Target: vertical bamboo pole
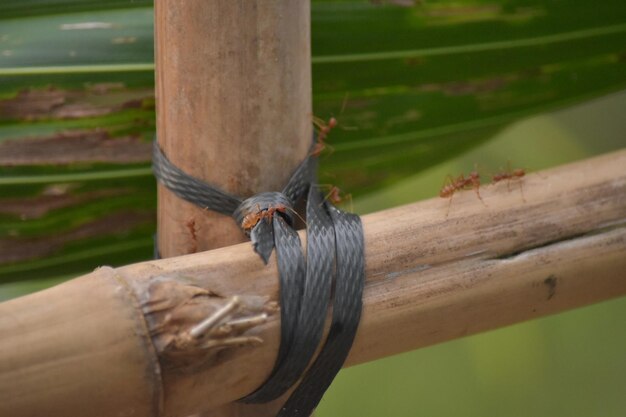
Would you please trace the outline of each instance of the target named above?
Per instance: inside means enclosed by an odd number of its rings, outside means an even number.
[[[263,191],[280,190],[286,183],[292,171],[307,154],[312,136],[310,24],[310,2],[283,0],[240,1],[224,0],[156,0],[155,5],[155,37],[158,141],[161,147],[172,162],[190,174],[236,195],[247,196]],[[206,211],[178,198],[162,186],[158,188],[158,240],[161,257],[168,257],[202,251],[243,241],[245,237],[232,220],[219,214]],[[236,403],[205,415],[219,417],[253,415],[257,416],[274,415],[281,403],[245,407]]]
[[[215,0],[157,0],[155,4],[155,33],[158,142],[172,162],[190,174],[240,196],[248,196],[262,191],[280,190],[298,163],[306,157],[312,134],[311,105],[310,1],[269,0],[249,1]],[[232,220],[216,213],[206,211],[182,200],[160,185],[158,191],[158,239],[161,256],[166,257],[202,251],[243,241],[244,236]]]

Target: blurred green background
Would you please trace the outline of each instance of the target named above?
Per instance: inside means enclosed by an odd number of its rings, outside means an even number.
[[[314,110],[318,117],[337,116],[341,125],[329,137],[335,152],[322,157],[321,182],[332,182],[353,195],[354,210],[363,213],[436,196],[445,176],[471,170],[476,163],[486,174],[508,163],[533,171],[626,147],[626,1],[605,0],[596,4],[582,0],[370,1],[312,1],[312,24]],[[50,286],[104,264],[119,265],[151,258],[155,217],[155,184],[150,172],[150,141],[155,131],[152,2],[141,0],[3,0],[0,4],[0,299],[7,299]],[[582,309],[415,351],[342,371],[318,409],[316,416],[520,416],[581,417],[626,415],[626,299],[617,299]],[[451,211],[463,209],[452,204]]]

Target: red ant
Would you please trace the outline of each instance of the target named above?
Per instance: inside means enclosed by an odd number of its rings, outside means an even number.
[[[345,130],[356,130],[356,127],[340,125],[335,117],[331,117],[327,122],[321,118],[313,116],[313,123],[317,129],[318,133],[316,142],[310,155],[317,157],[321,154],[323,150],[327,148],[333,152],[333,148],[325,142],[326,138],[332,129],[338,126]],[[348,93],[346,93],[344,97],[339,115],[343,114],[344,111],[348,102]]]
[[[442,198],[449,198],[449,202],[446,214],[447,219],[453,196],[457,191],[473,189],[481,202],[486,206],[479,192],[480,184],[480,174],[476,171],[472,171],[466,178],[464,174],[461,174],[455,179],[449,175],[447,176],[443,186],[440,191],[439,196]]]
[[[327,194],[324,197],[323,201],[330,201],[333,205],[338,205],[342,203],[347,200],[349,200],[352,206],[352,195],[343,193],[340,188],[331,184],[317,184],[316,187],[324,189],[324,188],[329,190]],[[353,211],[351,206],[350,211]],[[322,202],[320,206],[324,203]]]
[[[269,222],[271,222],[276,212],[286,214],[288,210],[292,212],[301,220],[306,224],[303,218],[294,210],[281,204],[263,209],[257,204],[257,210],[246,215],[243,219],[241,225],[242,229],[246,232],[248,232],[257,225],[260,220],[265,219]]]
[[[257,212],[250,213],[245,216],[242,221],[241,226],[244,230],[244,231],[249,232],[261,219],[261,211],[257,211]]]
[[[330,190],[324,199],[330,201],[333,205],[338,205],[342,203],[347,200],[350,202],[350,212],[354,211],[352,204],[352,195],[348,193],[348,194],[343,193],[339,188],[335,186],[331,186]]]
[[[327,122],[320,118],[313,116],[313,124],[317,127],[318,131],[317,140],[310,155],[317,157],[321,154],[324,149],[326,148],[333,149],[325,141],[327,136],[333,128],[337,126],[338,123],[336,117],[331,117]]]
[[[273,217],[276,212],[286,213],[287,207],[281,204],[274,207],[270,207],[266,209],[261,210],[259,205],[257,205],[257,211],[249,213],[244,217],[242,221],[241,226],[245,231],[250,231],[260,220],[265,219],[271,221]]]
[[[338,187],[334,186],[332,186],[328,194],[326,195],[325,199],[329,200],[332,203],[336,205],[341,203],[344,199],[341,195],[341,191]]]
[[[522,196],[523,201],[526,201],[524,195],[523,188],[521,180],[526,174],[525,169],[521,168],[513,169],[512,171],[509,161],[507,171],[503,170],[493,175],[492,176],[492,184],[495,184],[501,181],[507,180],[507,188],[510,192],[510,182],[514,180],[519,180],[520,191]]]

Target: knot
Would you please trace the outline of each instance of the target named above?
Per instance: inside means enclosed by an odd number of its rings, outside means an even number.
[[[233,217],[242,229],[246,235],[250,236],[252,231],[262,220],[271,225],[274,215],[280,215],[292,227],[294,223],[293,215],[294,211],[292,202],[285,194],[278,192],[265,192],[250,197],[242,202],[233,213]]]

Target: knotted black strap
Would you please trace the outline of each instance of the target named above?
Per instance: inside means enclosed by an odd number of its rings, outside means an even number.
[[[155,141],[153,159],[155,176],[163,184],[180,197],[201,207],[232,216],[250,237],[255,250],[266,264],[275,247],[280,282],[281,338],[278,356],[271,374],[261,387],[240,401],[251,403],[268,402],[281,396],[301,377],[321,340],[334,276],[335,284],[332,321],[329,334],[320,354],[279,413],[281,417],[310,415],[343,364],[351,347],[360,319],[364,278],[364,239],[359,216],[343,212],[327,202],[315,186],[317,160],[313,157],[307,158],[296,168],[283,192],[265,192],[243,200],[190,176],[172,164],[163,154]],[[307,243],[306,261],[303,254],[299,237],[294,228],[294,205],[306,196]]]

